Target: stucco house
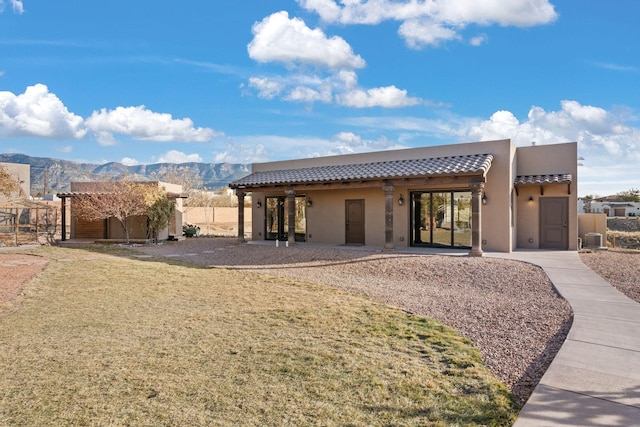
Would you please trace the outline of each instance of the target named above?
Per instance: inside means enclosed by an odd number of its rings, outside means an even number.
[[[331,244],[377,246],[388,250],[410,246],[423,247],[458,248],[480,257],[484,251],[510,252],[520,248],[576,250],[578,242],[577,209],[577,143],[517,147],[509,140],[480,142],[253,164],[251,174],[232,183],[242,207],[246,193],[252,194],[252,239]],[[238,209],[239,239],[244,241],[244,211]]]
[[[103,191],[105,187],[112,186],[114,191],[118,191],[118,182],[70,182],[70,192],[56,194],[61,198],[62,224],[66,223],[66,216],[70,214],[70,239],[88,239],[97,241],[106,240],[118,241],[126,239],[121,224],[114,218],[97,221],[87,221],[77,217],[74,211],[73,199],[82,194],[94,192],[99,188]],[[182,199],[187,197],[182,192],[182,186],[158,181],[141,182],[145,185],[156,186],[165,190],[168,197],[175,200],[175,207],[167,228],[158,233],[158,240],[177,239],[182,239],[182,218],[183,208]],[[127,219],[128,223],[130,241],[145,241],[151,238],[147,216],[136,216]],[[66,240],[67,231],[63,224],[62,240]]]
[[[592,201],[590,205],[590,211],[593,213],[602,213],[609,217],[617,217],[640,216],[640,203],[634,202],[624,202],[602,201]]]

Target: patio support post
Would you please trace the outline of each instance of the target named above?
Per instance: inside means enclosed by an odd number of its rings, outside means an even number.
[[[238,199],[238,242],[242,243],[246,243],[246,240],[244,238],[244,206],[245,192],[241,189],[236,189],[236,195]]]
[[[393,228],[393,208],[394,186],[386,182],[383,186],[384,193],[385,207],[385,242],[384,249],[389,250],[394,249]]]
[[[66,240],[66,197],[62,197],[61,200],[61,240],[64,241]]]
[[[287,197],[288,207],[287,215],[288,223],[288,231],[287,229],[288,236],[288,243],[290,246],[295,244],[295,210],[296,208],[295,203],[295,199],[296,195],[295,190],[290,188],[285,191]]]
[[[472,193],[471,200],[471,205],[472,213],[471,211],[472,233],[472,247],[469,256],[483,256],[482,243],[482,235],[481,231],[482,227],[481,220],[482,193],[484,188],[484,183],[480,182],[481,183],[471,183],[471,189]]]

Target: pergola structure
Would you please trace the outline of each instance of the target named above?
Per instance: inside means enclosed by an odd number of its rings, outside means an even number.
[[[9,227],[13,228],[14,237],[16,246],[18,245],[18,236],[20,227],[31,227],[31,224],[19,224],[19,218],[21,210],[36,210],[36,223],[35,221],[36,241],[40,226],[39,222],[40,214],[39,216],[40,210],[55,210],[56,208],[45,203],[23,199],[19,200],[15,200],[3,202],[0,202],[0,223],[4,227]]]

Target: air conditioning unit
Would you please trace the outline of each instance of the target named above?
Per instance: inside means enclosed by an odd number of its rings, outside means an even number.
[[[598,233],[586,233],[585,236],[585,246],[589,248],[599,248],[603,246],[602,241],[602,234]]]

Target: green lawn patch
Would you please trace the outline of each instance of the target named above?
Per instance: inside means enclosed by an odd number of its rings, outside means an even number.
[[[52,260],[45,271],[31,281],[23,296],[0,308],[0,425],[208,425],[322,425],[326,426],[427,425],[511,425],[518,410],[509,393],[482,365],[479,353],[468,341],[434,320],[409,314],[336,289],[264,275],[220,269],[208,269],[154,259],[131,259],[123,251],[103,253],[81,249],[45,248],[35,252]]]

